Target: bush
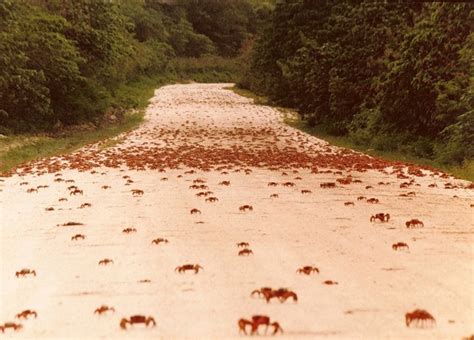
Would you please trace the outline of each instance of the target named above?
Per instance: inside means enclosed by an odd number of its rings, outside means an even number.
[[[87,122],[100,122],[110,105],[136,106],[143,98],[137,100],[121,93],[129,82],[139,82],[146,78],[159,81],[170,79],[170,74],[200,81],[236,81],[242,68],[239,60],[212,56],[218,52],[224,55],[237,55],[248,38],[257,31],[257,27],[268,13],[270,3],[257,10],[246,0],[230,1],[202,0],[171,4],[157,1],[101,1],[79,0],[55,1],[24,1],[0,0],[0,131],[39,131],[58,126]],[[170,61],[177,57],[181,58],[172,65]]]
[[[206,56],[199,58],[177,58],[172,61],[171,65],[174,72],[178,78],[202,82],[212,83],[217,82],[234,82],[238,80],[240,76],[240,60],[235,58],[226,58],[215,56]]]
[[[371,141],[371,145],[372,145],[374,149],[381,151],[394,151],[399,150],[399,146],[405,141],[406,141],[406,136],[396,135],[385,133],[387,134],[378,134],[373,137]]]
[[[404,147],[400,146],[401,151],[405,151],[410,154],[420,158],[431,159],[433,159],[434,153],[434,145],[432,140],[428,138],[424,138],[422,137],[417,140],[408,144]]]
[[[349,135],[356,143],[367,144],[382,150],[400,150],[422,157],[449,159],[454,162],[473,157],[470,145],[474,139],[465,117],[473,108],[473,103],[465,98],[472,97],[472,61],[474,38],[470,24],[474,18],[472,6],[466,3],[434,3],[364,2],[359,4],[349,1],[322,2],[318,1],[295,0],[278,2],[268,25],[257,40],[253,50],[249,69],[240,85],[248,88],[258,94],[267,96],[275,103],[296,108],[311,126],[318,125],[333,135]],[[445,143],[446,147],[434,147]]]

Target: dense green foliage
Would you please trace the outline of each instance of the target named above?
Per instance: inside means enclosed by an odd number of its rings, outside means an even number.
[[[221,55],[228,56],[235,56],[238,52],[249,32],[255,31],[255,20],[253,7],[246,0],[209,0],[205,1],[199,0],[180,0],[179,3],[189,13],[193,13],[187,17],[192,24],[196,31],[210,38],[215,45]]]
[[[144,78],[228,82],[238,79],[242,70],[248,69],[240,85],[268,97],[278,104],[297,108],[311,127],[317,125],[333,135],[348,136],[357,144],[370,146],[380,150],[395,150],[450,163],[474,159],[473,63],[472,59],[474,39],[471,27],[474,18],[472,5],[465,3],[375,2],[291,0],[97,0],[0,0],[0,133],[46,131],[84,122],[101,123],[107,114],[138,105],[134,98],[122,94],[127,84],[143,82]]]
[[[348,135],[357,143],[369,145],[382,150],[397,150],[446,162],[459,162],[474,158],[473,63],[473,34],[471,30],[474,14],[472,5],[465,3],[429,3],[375,2],[288,0],[278,2],[270,20],[254,47],[250,67],[240,85],[257,93],[265,95],[278,104],[297,108],[310,125],[322,126],[327,132],[337,135]]]
[[[134,0],[111,1],[107,0],[0,0],[0,135],[12,132],[43,131],[83,122],[99,124],[105,114],[125,105],[135,106],[136,102],[131,98],[127,104],[118,93],[124,84],[146,77],[161,75],[169,79],[175,79],[180,76],[194,78],[190,71],[198,69],[198,80],[211,81],[236,79],[235,64],[223,57],[237,56],[242,48],[257,30],[257,26],[269,15],[269,6],[255,7],[246,0],[219,1],[215,0],[176,1]]]

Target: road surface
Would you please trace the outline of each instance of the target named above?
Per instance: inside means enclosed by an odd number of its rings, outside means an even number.
[[[474,333],[473,191],[469,184],[435,171],[380,160],[340,148],[286,126],[278,109],[257,105],[225,88],[231,84],[193,84],[166,86],[157,90],[146,112],[146,120],[138,129],[117,138],[118,144],[107,149],[103,143],[88,146],[73,154],[41,160],[21,167],[0,179],[0,237],[1,289],[0,322],[14,321],[23,324],[22,330],[5,329],[5,334],[14,338],[76,337],[81,338],[194,338],[211,339],[242,338],[237,323],[240,318],[250,319],[254,315],[267,315],[285,330],[276,337],[349,339],[362,338],[460,339]],[[250,292],[261,287],[287,288],[296,293],[299,301],[272,299],[269,303]],[[405,314],[420,309],[427,311],[436,322],[425,321],[424,327],[405,326]],[[133,315],[152,316],[157,326],[137,324],[121,330],[120,321]],[[179,273],[174,268],[187,264],[200,264],[204,270]],[[248,242],[253,254],[239,257],[237,242]],[[26,309],[36,310],[37,318],[15,319],[15,315]],[[298,268],[309,265],[319,268],[309,275],[295,273]],[[369,220],[376,213],[390,214],[388,222]],[[419,218],[424,226],[406,228],[406,221]],[[93,312],[103,304],[115,309],[100,315]],[[34,270],[36,275],[15,276],[22,269]],[[394,250],[392,246],[400,241],[408,245]],[[165,238],[169,242],[151,243],[157,238]],[[114,262],[98,265],[105,258]],[[259,333],[263,335],[266,327],[260,326]],[[248,204],[253,210],[239,208]],[[83,224],[69,226],[68,221]]]

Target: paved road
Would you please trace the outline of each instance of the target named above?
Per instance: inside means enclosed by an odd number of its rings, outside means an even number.
[[[224,88],[230,84],[194,84],[168,86],[158,89],[147,110],[146,122],[134,131],[117,138],[118,145],[108,148],[99,143],[62,157],[46,159],[17,169],[12,175],[0,179],[0,240],[1,286],[0,322],[14,321],[16,313],[33,308],[39,317],[18,321],[25,327],[17,332],[5,330],[11,337],[57,337],[222,338],[240,337],[237,322],[241,318],[250,319],[254,315],[267,315],[282,326],[287,338],[460,338],[474,333],[473,238],[473,192],[466,183],[429,170],[381,161],[349,150],[340,149],[284,125],[280,113],[272,108],[256,105]],[[298,301],[272,299],[270,303],[249,293],[262,287],[287,288],[297,293]],[[437,322],[425,322],[425,328],[405,326],[405,313],[425,309]],[[157,326],[134,325],[123,331],[119,326],[121,319],[137,314],[154,317]],[[197,272],[177,273],[174,268],[186,264],[200,264],[204,269]],[[237,242],[248,242],[253,254],[238,257]],[[310,275],[297,274],[296,269],[309,264],[320,269]],[[388,222],[369,221],[375,213],[391,214]],[[407,228],[405,222],[417,218],[425,227]],[[35,270],[36,275],[14,276],[21,269]],[[113,307],[115,311],[93,314],[102,305]],[[393,243],[404,242],[409,248],[392,249]],[[157,238],[167,239],[168,243],[151,244]],[[77,234],[85,235],[85,239],[70,240]],[[98,265],[104,259],[113,260],[108,265]],[[253,209],[239,210],[247,204]],[[83,223],[69,227],[68,222]]]

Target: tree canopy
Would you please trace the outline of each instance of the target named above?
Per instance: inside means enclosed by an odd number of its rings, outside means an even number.
[[[170,72],[170,62],[174,57],[194,58],[210,55],[218,55],[228,57],[238,55],[246,40],[254,34],[256,30],[257,9],[246,0],[229,1],[201,0],[167,2],[150,0],[93,1],[84,0],[1,0],[0,5],[0,133],[51,129],[55,126],[99,119],[111,104],[111,98],[119,85],[140,76]]]
[[[311,127],[317,125],[332,134],[349,136],[354,142],[385,150],[399,149],[423,157],[436,158],[445,162],[458,162],[474,158],[473,63],[473,6],[469,3],[431,3],[394,1],[374,2],[299,0],[181,0],[166,1],[146,0],[1,0],[0,5],[0,133],[50,130],[57,126],[87,122],[98,122],[112,104],[115,93],[120,86],[140,77],[174,72],[173,67],[177,65],[193,70],[200,65],[193,58],[209,57],[203,64],[207,72],[217,58],[240,58],[248,69],[240,82],[241,86],[268,97],[278,104],[296,108]]]
[[[380,149],[402,149],[419,156],[459,162],[474,158],[472,98],[473,88],[472,57],[472,39],[473,6],[467,3],[430,3],[323,1],[296,0],[278,2],[269,23],[255,45],[250,69],[240,84],[268,97],[277,103],[297,108],[310,124],[322,126],[327,132],[338,135],[349,135],[358,143],[370,144]]]

